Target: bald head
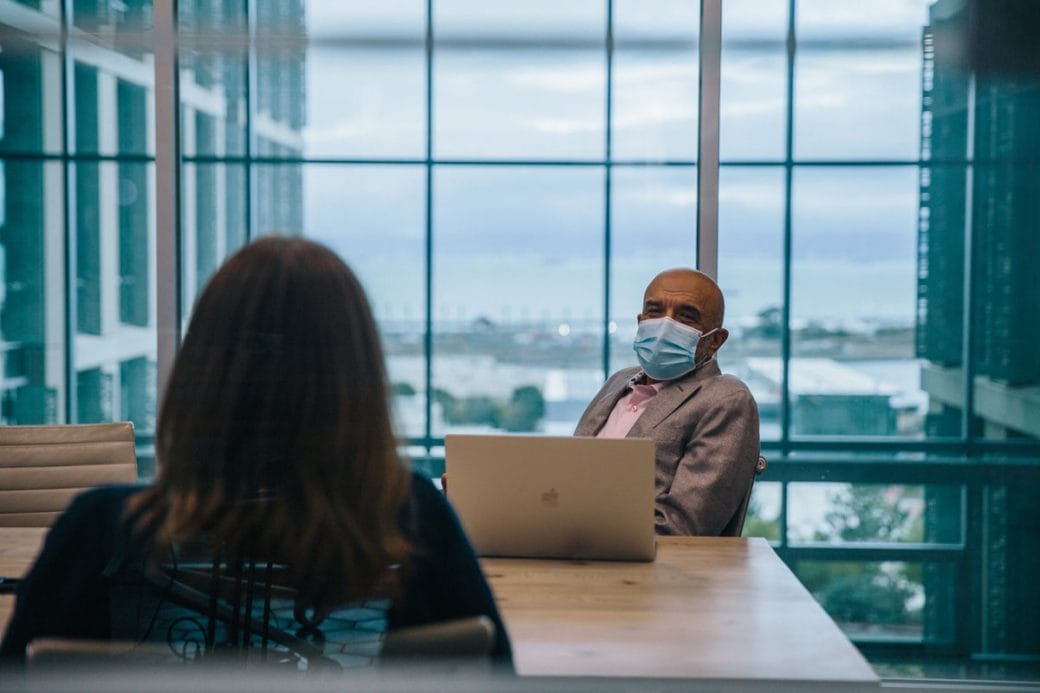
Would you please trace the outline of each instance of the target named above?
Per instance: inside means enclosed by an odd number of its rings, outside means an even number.
[[[697,347],[697,361],[709,360],[728,338],[728,331],[722,327],[724,316],[724,297],[716,282],[709,276],[699,271],[687,268],[677,268],[660,272],[645,289],[642,312],[637,316],[637,321],[667,317],[697,330],[704,334]]]
[[[686,319],[681,319],[680,315],[667,314],[667,316],[704,331],[721,327],[724,319],[724,296],[716,283],[710,276],[699,271],[687,268],[676,268],[661,272],[649,284],[644,294],[643,313],[645,317],[663,317],[659,315],[647,315],[648,302],[653,303],[673,304],[685,314]]]

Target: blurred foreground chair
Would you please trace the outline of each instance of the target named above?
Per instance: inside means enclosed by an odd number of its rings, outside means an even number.
[[[386,634],[378,661],[385,665],[409,665],[445,662],[485,662],[492,649],[496,632],[493,622],[484,615],[395,630]],[[26,661],[31,670],[117,666],[156,668],[186,661],[182,654],[171,650],[170,643],[119,640],[111,641],[59,638],[37,638],[26,649]],[[296,670],[296,659],[302,658],[308,671],[341,668],[337,658],[323,655],[321,646],[306,642],[283,629],[268,626],[262,630],[292,655],[279,661],[291,661]],[[248,662],[238,650],[225,650],[209,660],[213,663],[235,666]],[[278,656],[272,653],[271,663],[276,663]]]
[[[430,658],[447,659],[482,657],[489,656],[495,642],[496,630],[494,623],[487,616],[475,616],[448,621],[394,630],[388,633],[383,645],[382,655],[383,661],[396,661],[402,659]]]
[[[756,478],[764,472],[768,465],[766,458],[762,456],[759,456],[755,466],[754,473],[749,483],[746,493],[738,510],[728,524],[722,531],[721,536],[733,536],[737,537],[741,536]]]
[[[0,527],[50,527],[78,492],[93,486],[110,483],[134,483],[137,479],[137,466],[132,422],[94,424],[23,426],[0,426]]]
[[[209,663],[231,667],[265,665],[287,671],[339,671],[381,664],[410,666],[446,663],[468,667],[486,664],[495,640],[495,624],[481,616],[386,631],[388,598],[363,599],[319,614],[300,605],[289,581],[287,565],[249,561],[239,565],[187,559],[202,546],[181,545],[180,556],[156,565],[137,567],[113,575],[109,593],[110,641],[47,639],[32,642],[26,652],[31,667],[121,664],[158,666]]]
[[[110,641],[58,638],[36,638],[26,647],[26,661],[29,668],[36,669],[60,667],[83,668],[101,665],[127,664],[152,667],[163,663],[168,652],[165,647],[157,643],[140,643],[124,641]]]

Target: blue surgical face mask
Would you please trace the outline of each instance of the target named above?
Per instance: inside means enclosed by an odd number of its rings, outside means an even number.
[[[639,324],[633,346],[640,364],[647,375],[654,380],[665,381],[674,379],[689,373],[699,365],[696,361],[696,349],[701,337],[715,332],[718,328],[703,334],[698,330],[667,317],[642,320]]]

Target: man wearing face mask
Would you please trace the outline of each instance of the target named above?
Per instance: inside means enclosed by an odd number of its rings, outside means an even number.
[[[719,535],[733,533],[740,505],[752,479],[759,454],[759,418],[756,404],[748,388],[738,378],[722,374],[714,357],[729,335],[723,326],[724,300],[720,289],[709,276],[691,269],[672,269],[657,275],[646,288],[634,348],[641,367],[624,369],[611,376],[583,413],[574,435],[585,436],[649,438],[656,442],[656,485],[655,524],[658,535]]]

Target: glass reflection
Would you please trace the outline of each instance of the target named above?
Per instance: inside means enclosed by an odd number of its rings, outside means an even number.
[[[434,433],[500,429],[569,435],[588,401],[602,380],[602,303],[598,289],[604,272],[602,254],[588,252],[602,242],[604,172],[598,168],[510,167],[506,169],[452,167],[435,170],[433,279],[434,341],[433,363]]]
[[[63,422],[65,418],[66,398],[63,328],[66,308],[62,287],[64,245],[61,222],[64,200],[60,163],[0,159],[0,194],[4,203],[0,208],[0,379],[2,395],[0,402],[0,424],[38,424]]]
[[[765,442],[781,438],[781,419],[782,375],[777,368],[781,360],[783,275],[784,171],[778,167],[721,167],[720,172],[719,211],[719,265],[718,280],[726,299],[726,324],[731,336],[717,356],[723,370],[737,375],[748,385],[759,407],[761,439]]]
[[[610,280],[611,286],[610,324],[611,334],[610,372],[626,367],[637,365],[632,346],[636,328],[636,316],[642,312],[643,293],[651,279],[661,271],[677,266],[694,266],[696,250],[696,169],[692,167],[615,167],[612,173],[612,219]]]
[[[792,359],[790,367],[793,435],[923,435],[923,419],[928,407],[928,395],[920,389],[920,364],[915,357],[917,169],[909,167],[796,168],[792,193]],[[779,374],[779,362],[762,368],[772,376]]]
[[[786,65],[787,1],[783,0],[728,0],[722,4],[722,45],[720,88],[720,159],[724,162],[736,160],[783,160],[785,153]]]

